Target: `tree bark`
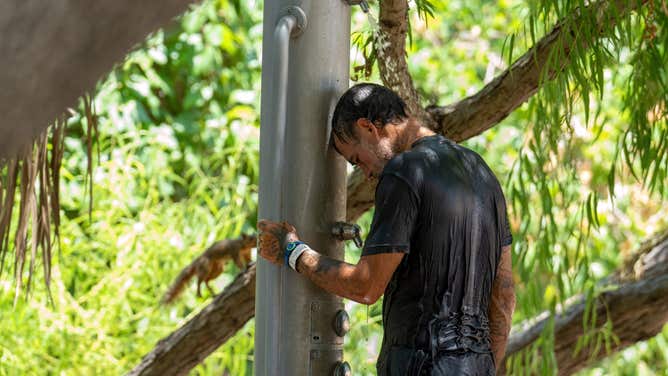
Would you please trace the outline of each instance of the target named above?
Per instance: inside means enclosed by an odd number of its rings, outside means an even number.
[[[254,263],[245,271],[240,273],[231,284],[197,315],[180,328],[159,342],[154,349],[142,359],[141,363],[132,370],[128,375],[154,375],[158,376],[167,375],[184,375],[202,361],[238,331],[254,316],[255,300],[255,286],[256,268]]]
[[[398,93],[403,98],[407,105],[409,114],[420,119],[427,125],[434,126],[433,120],[423,107],[409,71],[406,56],[406,38],[408,30],[408,0],[385,0],[380,2],[379,23],[379,33],[376,40],[375,46],[380,77],[384,85]]]
[[[0,2],[0,93],[0,159],[13,156],[23,147],[29,144],[70,107],[76,107],[78,98],[95,88],[96,82],[110,72],[114,64],[121,62],[131,48],[144,40],[149,33],[168,24],[171,19],[184,12],[192,0],[139,1],[131,0],[101,1],[81,1],[5,0]]]
[[[634,262],[628,263],[602,286],[604,291],[596,299],[593,308],[596,312],[596,324],[588,329],[588,334],[602,329],[608,319],[612,324],[612,331],[618,340],[610,342],[609,353],[604,346],[597,350],[592,341],[589,346],[584,346],[575,354],[576,344],[584,333],[583,322],[586,306],[584,297],[577,297],[574,302],[555,316],[555,344],[554,348],[559,375],[569,375],[600,359],[640,341],[646,340],[657,335],[668,321],[668,230],[642,246],[633,258]],[[545,312],[537,319],[529,320],[534,323],[530,325],[522,325],[525,329],[511,334],[508,344],[506,358],[530,346],[540,335],[550,320],[550,314]]]

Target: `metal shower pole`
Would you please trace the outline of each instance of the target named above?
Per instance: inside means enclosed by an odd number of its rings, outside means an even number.
[[[338,97],[348,86],[349,76],[350,26],[350,6],[343,0],[276,0],[264,2],[262,96],[261,115],[259,217],[274,220],[285,220],[296,226],[302,239],[321,253],[341,259],[343,255],[343,244],[332,237],[331,228],[335,222],[345,220],[346,174],[344,161],[328,148],[329,116]],[[338,311],[344,309],[341,299],[325,292],[300,275],[286,267],[277,267],[259,259],[256,293],[255,372],[257,376],[295,375],[326,375],[343,371],[343,332],[337,332],[334,323],[346,317]]]

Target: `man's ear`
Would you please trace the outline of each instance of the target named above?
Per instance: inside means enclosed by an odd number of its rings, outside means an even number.
[[[360,118],[355,123],[356,127],[356,131],[357,137],[361,140],[363,139],[369,141],[376,141],[382,137],[382,130],[373,123],[368,119],[364,118]]]
[[[373,128],[375,128],[374,124],[368,119],[366,118],[360,118],[356,120],[355,124],[358,129],[358,131],[363,132],[373,132]]]

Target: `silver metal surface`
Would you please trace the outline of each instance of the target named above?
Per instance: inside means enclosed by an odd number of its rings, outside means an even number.
[[[335,318],[334,324],[334,328],[335,332],[338,336],[343,337],[349,332],[350,328],[350,320],[349,316],[346,311],[342,309],[337,312]]]
[[[290,36],[294,38],[299,36],[306,28],[308,24],[307,18],[305,13],[300,7],[296,6],[290,6],[284,9],[283,9],[280,16],[280,20],[286,19],[286,16],[292,16],[296,22],[296,24],[291,30]]]
[[[350,8],[342,1],[292,0],[277,0],[264,3],[264,23],[260,159],[259,218],[287,221],[296,226],[301,239],[320,253],[341,259],[343,255],[342,244],[331,237],[332,223],[345,219],[345,163],[329,146],[329,117],[337,99],[349,87]],[[335,332],[332,324],[336,313],[342,306],[341,300],[319,288],[302,276],[287,267],[278,267],[259,259],[256,292],[255,372],[257,376],[293,375],[321,375],[331,372],[342,358],[342,339]],[[296,9],[285,11],[298,4],[309,23],[300,34],[293,32],[300,23]]]
[[[334,369],[333,376],[352,376],[352,371],[350,366],[349,363],[344,361],[345,362],[340,362],[336,365]]]
[[[286,126],[288,77],[289,69],[289,51],[291,35],[297,24],[297,18],[287,13],[280,18],[274,32],[274,40],[276,44],[276,66],[274,79],[276,80],[276,85],[272,97],[274,100],[273,117],[273,124],[276,130],[275,137],[273,161],[272,169],[274,173],[271,185],[277,192],[277,199],[273,200],[274,207],[270,210],[275,213],[281,213],[281,200],[283,196],[283,183],[281,176],[278,172],[284,165],[285,130]]]
[[[368,13],[369,11],[369,6],[367,1],[365,0],[346,0],[347,3],[352,6],[356,5],[360,5],[360,6],[363,11],[363,12]]]
[[[359,225],[350,223],[342,222],[335,222],[332,228],[332,235],[339,240],[354,240],[354,242],[358,248],[363,248],[363,242],[361,238],[361,229]]]

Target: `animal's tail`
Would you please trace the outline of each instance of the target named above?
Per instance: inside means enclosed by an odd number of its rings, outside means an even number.
[[[182,270],[163,297],[161,301],[162,304],[170,304],[176,299],[190,279],[193,277],[196,272],[196,263],[199,258],[197,258]]]

